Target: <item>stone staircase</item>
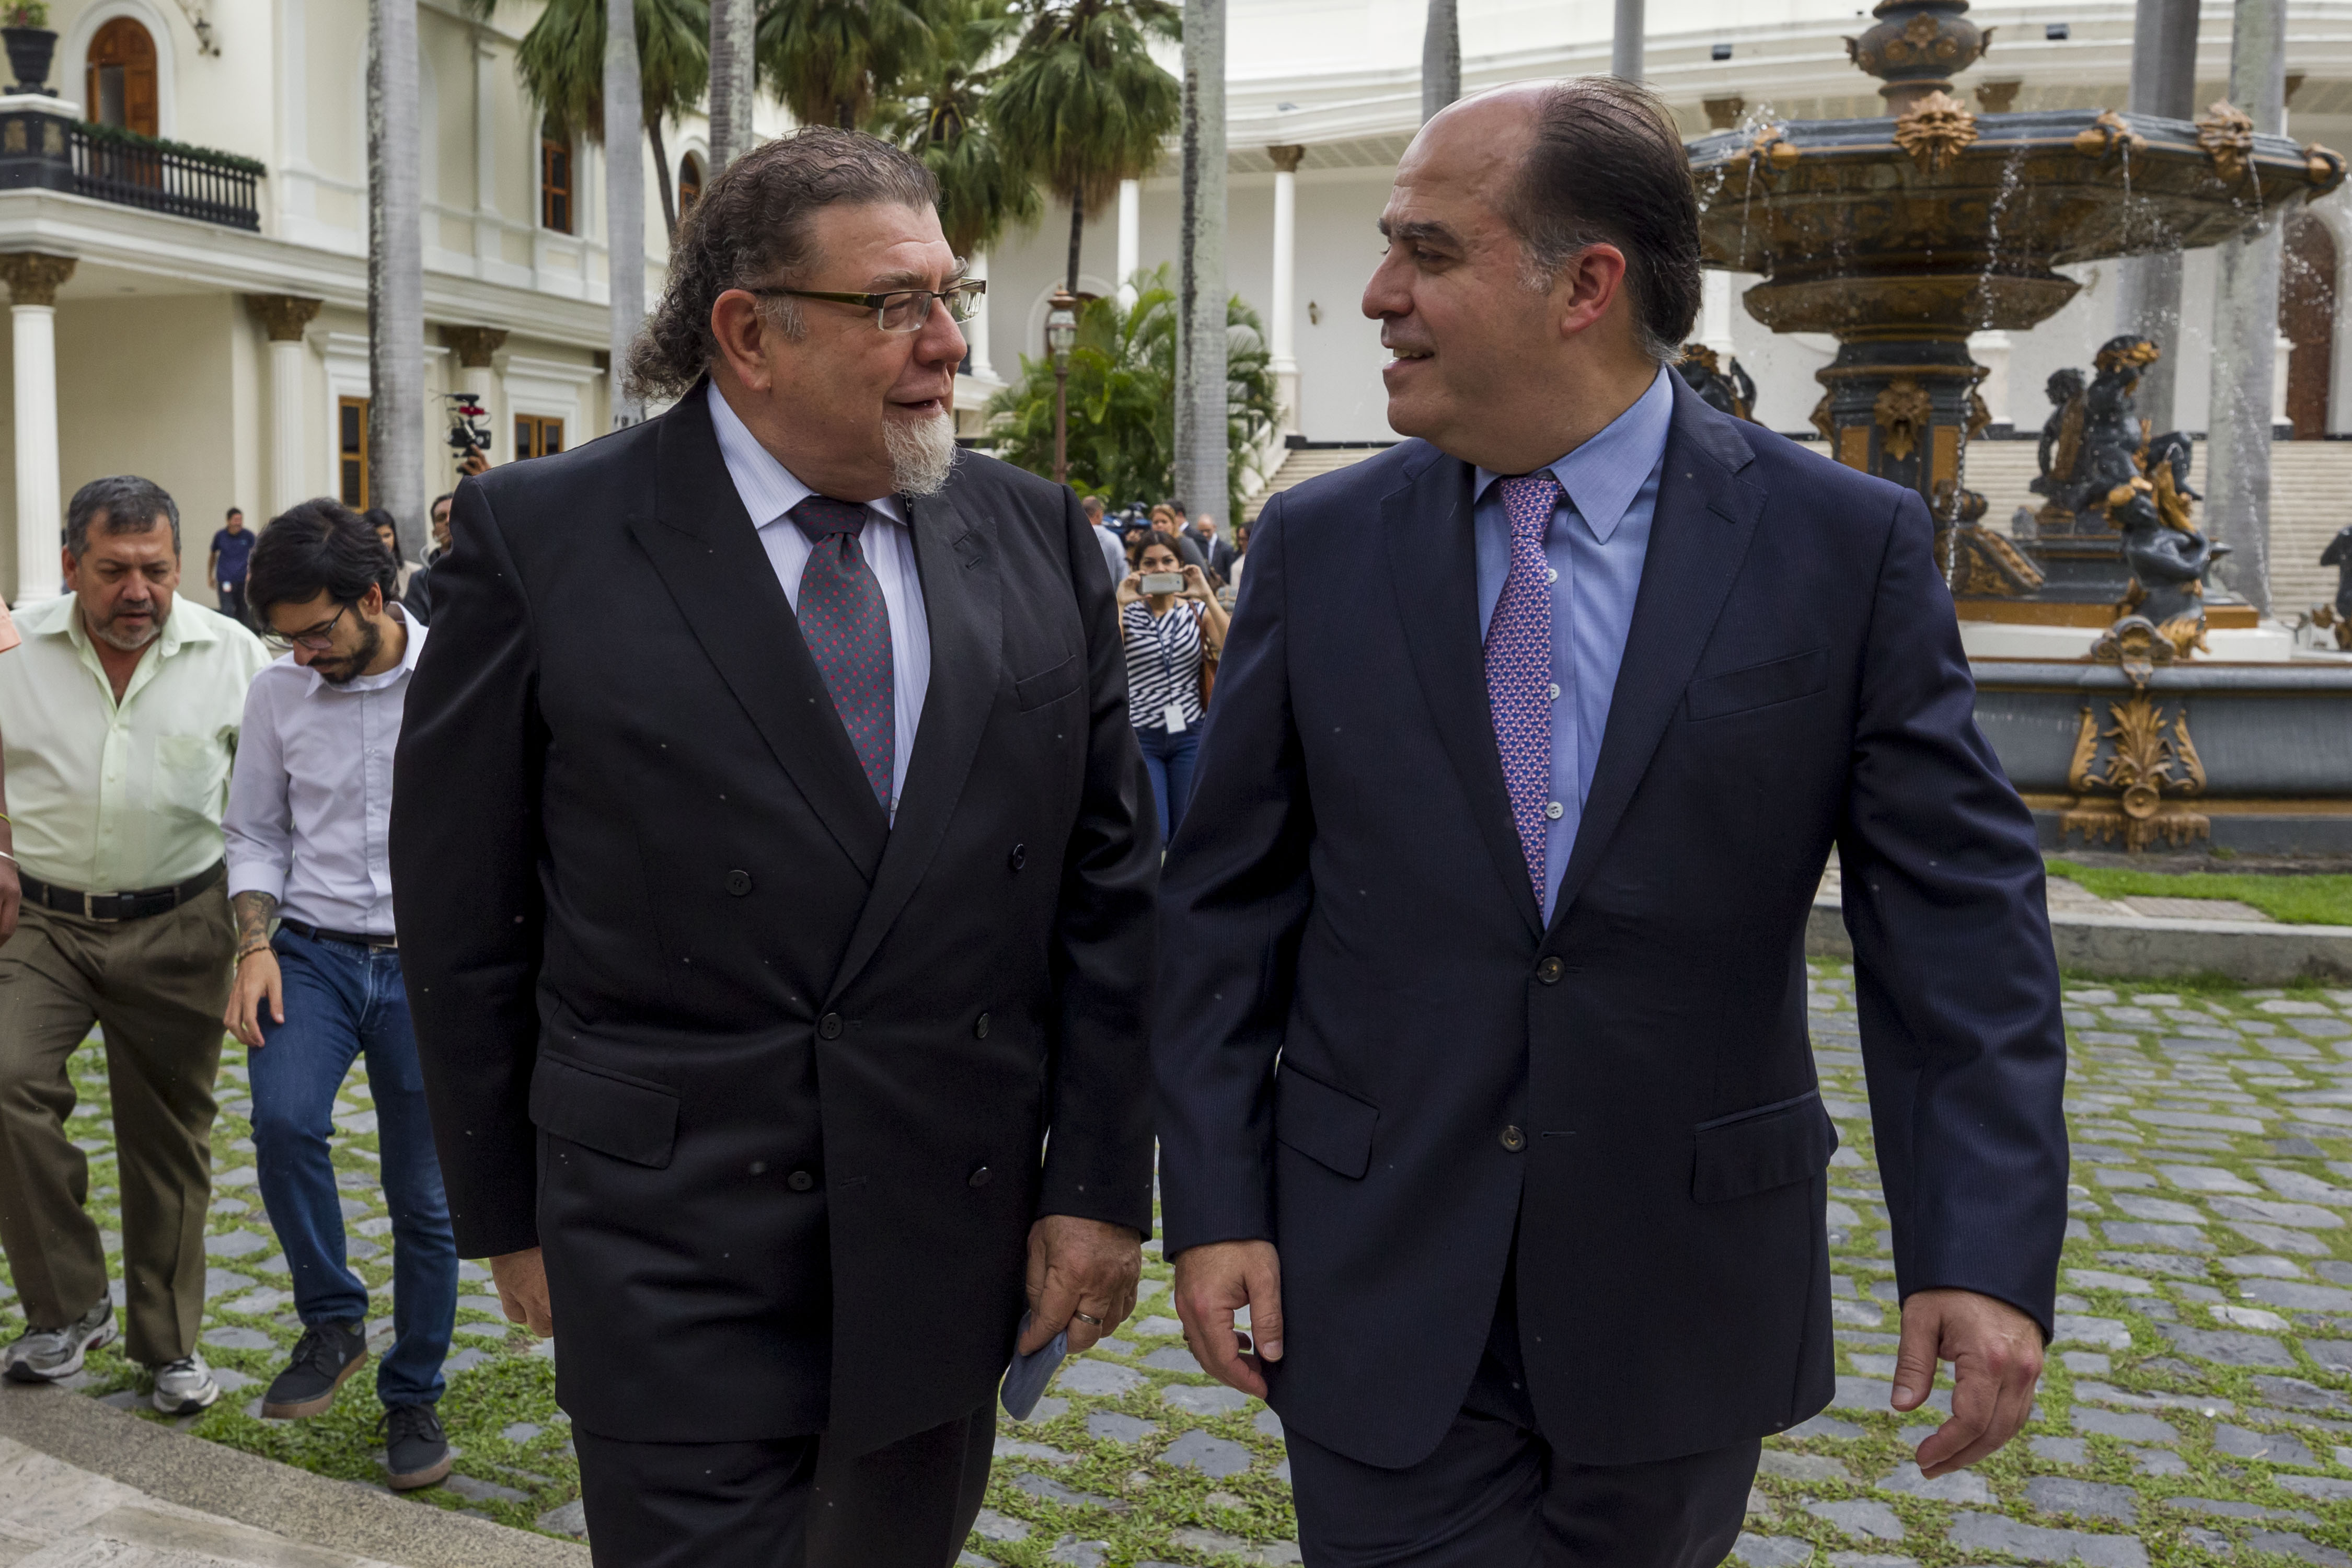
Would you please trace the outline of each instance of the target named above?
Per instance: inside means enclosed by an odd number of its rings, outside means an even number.
[[[2352,441],[2276,442],[2272,448],[2273,501],[2270,576],[2273,614],[2287,620],[2333,598],[2336,571],[2317,564],[2321,552],[2338,531],[2352,521]],[[1988,499],[1987,523],[2004,532],[2016,508],[2040,504],[2028,487],[2038,473],[2035,442],[2025,440],[1971,442],[1967,454],[1966,483]],[[2191,484],[2203,488],[2206,443],[2195,442]]]
[[[1269,499],[1309,479],[1345,468],[1376,455],[1381,447],[1359,447],[1333,448],[1289,448],[1265,485],[1246,502],[1244,510],[1244,521],[1254,522]]]

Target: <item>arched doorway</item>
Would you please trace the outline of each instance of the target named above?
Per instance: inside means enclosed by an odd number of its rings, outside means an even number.
[[[704,164],[700,156],[689,150],[681,156],[677,171],[677,201],[678,215],[682,217],[692,209],[701,194],[705,181]]]
[[[2284,236],[2281,277],[2279,331],[2292,344],[2288,363],[2285,411],[2297,440],[2324,440],[2328,428],[2338,258],[2337,240],[2324,222],[2309,213],[2298,213],[2289,220]]]
[[[89,121],[152,137],[159,134],[157,55],[152,37],[140,22],[125,16],[106,22],[91,39],[86,60],[85,112]]]

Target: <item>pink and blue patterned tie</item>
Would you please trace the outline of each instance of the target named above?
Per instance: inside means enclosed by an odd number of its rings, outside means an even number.
[[[1511,536],[1510,568],[1491,616],[1485,647],[1485,663],[1492,721],[1512,809],[1538,907],[1545,896],[1551,743],[1552,602],[1544,544],[1562,487],[1549,469],[1497,481]]]
[[[872,789],[887,813],[890,810],[895,755],[894,671],[888,613],[877,579],[860,550],[859,537],[870,514],[866,507],[813,493],[788,512],[813,547],[801,577],[797,618],[803,639],[826,684],[835,710]]]

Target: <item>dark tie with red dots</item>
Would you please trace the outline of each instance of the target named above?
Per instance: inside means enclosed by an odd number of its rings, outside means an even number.
[[[870,514],[866,507],[812,494],[796,504],[788,514],[813,546],[800,582],[797,618],[803,637],[827,685],[835,708],[877,797],[887,813],[890,806],[895,750],[894,675],[889,622],[882,592],[858,542]]]

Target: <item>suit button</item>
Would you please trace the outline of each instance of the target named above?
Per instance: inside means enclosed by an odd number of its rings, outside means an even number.
[[[982,1012],[975,1020],[973,1031],[976,1038],[986,1039],[990,1032],[990,1016],[985,1012]]]
[[[749,873],[740,869],[731,869],[725,875],[724,885],[728,893],[738,898],[748,895],[752,888],[752,879]]]
[[[1527,1141],[1523,1131],[1515,1125],[1505,1127],[1500,1135],[1501,1145],[1507,1152],[1517,1152],[1524,1149]]]
[[[843,1022],[838,1013],[827,1013],[819,1020],[818,1032],[822,1037],[828,1040],[838,1038],[843,1032]]]
[[[1564,974],[1564,965],[1558,956],[1550,956],[1542,960],[1537,967],[1537,975],[1540,982],[1546,984],[1556,984]]]
[[[804,1193],[812,1190],[815,1184],[815,1179],[810,1172],[805,1170],[793,1170],[786,1179],[786,1184],[792,1191]]]
[[[973,1171],[968,1178],[968,1185],[973,1188],[980,1188],[988,1185],[992,1178],[992,1173],[989,1167],[983,1164]]]
[[[1012,869],[1016,872],[1022,870],[1025,863],[1025,844],[1016,844],[1012,849],[1009,856],[1009,864]]]

